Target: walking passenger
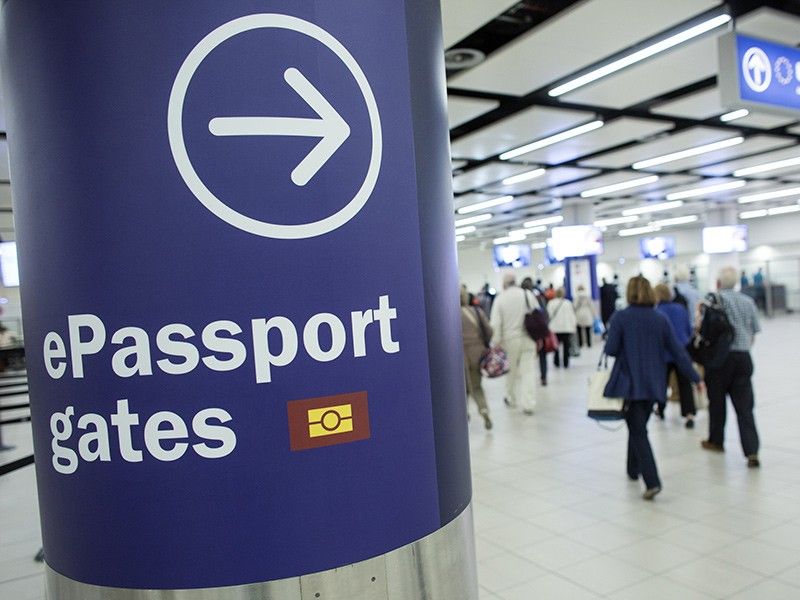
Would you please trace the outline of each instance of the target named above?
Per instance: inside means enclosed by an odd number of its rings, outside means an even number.
[[[571,343],[571,339],[576,330],[577,324],[574,308],[571,301],[564,297],[564,288],[559,288],[556,292],[556,297],[548,303],[547,308],[550,322],[549,327],[552,332],[556,334],[563,359],[563,365],[565,369],[569,367],[569,354]],[[556,349],[554,356],[554,364],[557,368],[561,366],[561,361],[559,358],[559,349]]]
[[[657,305],[656,309],[667,317],[682,348],[687,346],[692,334],[688,310],[680,303],[673,301],[672,292],[667,285],[659,284],[654,289]],[[690,429],[694,427],[694,419],[696,411],[691,381],[678,367],[674,356],[668,354],[666,381],[670,381],[670,377],[674,371],[676,377],[681,408],[681,415],[686,419],[685,426]],[[659,416],[663,419],[666,402],[659,405]]]
[[[738,277],[737,271],[730,266],[720,271],[718,278],[720,304],[734,330],[734,336],[730,351],[724,362],[719,367],[706,369],[706,380],[708,384],[709,412],[709,438],[701,443],[704,449],[720,452],[724,451],[724,432],[726,420],[726,396],[729,396],[737,415],[741,444],[749,468],[759,467],[759,438],[753,413],[754,407],[754,394],[752,384],[753,364],[750,352],[755,336],[760,330],[756,306],[750,297],[734,290]]]
[[[577,331],[578,345],[582,348],[584,344],[583,339],[585,334],[587,348],[591,348],[592,342],[592,333],[595,317],[595,310],[593,300],[586,291],[584,286],[580,285],[577,289],[577,293],[574,305],[577,323]]]
[[[520,404],[524,414],[532,415],[535,404],[534,395],[535,378],[534,363],[537,351],[537,344],[528,335],[524,327],[524,321],[526,313],[535,306],[536,300],[530,292],[517,286],[514,274],[505,274],[503,281],[503,291],[495,298],[491,315],[491,324],[494,332],[492,342],[505,350],[509,361],[509,371],[506,377],[506,395],[504,401],[508,407],[515,408]]]
[[[482,386],[482,378],[480,368],[480,362],[483,355],[489,346],[493,331],[488,319],[480,306],[471,306],[469,302],[469,295],[466,290],[462,288],[461,293],[461,315],[466,384],[467,394],[473,398],[484,421],[484,425],[487,430],[493,429],[486,398]]]
[[[605,349],[606,354],[616,357],[608,383],[604,391],[606,397],[625,399],[625,418],[629,433],[627,460],[627,473],[631,481],[643,477],[646,488],[643,498],[651,501],[661,490],[662,486],[647,432],[647,424],[655,402],[663,401],[666,391],[664,377],[668,354],[672,356],[681,372],[697,384],[702,389],[703,384],[700,376],[693,368],[687,352],[679,343],[669,322],[664,315],[653,309],[655,298],[653,290],[648,280],[640,275],[629,280],[626,296],[628,307],[616,313],[610,321]]]

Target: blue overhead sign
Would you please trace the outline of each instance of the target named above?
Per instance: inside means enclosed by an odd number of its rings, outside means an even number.
[[[741,108],[754,108],[773,112],[778,111],[782,113],[800,111],[800,49],[746,36],[729,33],[720,39],[720,85],[723,103],[730,109]]]
[[[34,435],[45,554],[50,568],[73,581],[117,587],[156,589],[203,588],[277,580],[339,567],[377,556],[427,536],[456,518],[471,502],[446,113],[438,3],[427,0],[259,0],[86,0],[79,2],[12,0],[3,3],[1,49],[7,99]]]

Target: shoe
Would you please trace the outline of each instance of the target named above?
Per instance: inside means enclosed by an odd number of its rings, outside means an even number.
[[[665,413],[664,409],[665,408],[660,405],[656,405],[655,412],[657,416],[658,416],[661,421],[665,420]]]
[[[629,473],[627,473],[627,476],[630,481],[638,481],[639,477],[639,475],[633,475]]]
[[[535,412],[531,409],[524,409],[522,413],[528,416],[532,416],[534,413]]]
[[[547,385],[547,380],[543,378],[541,380],[541,385],[544,387],[548,386]]]
[[[693,429],[694,427],[694,420],[690,418],[686,420],[685,427],[688,429]]]
[[[511,402],[509,401],[507,397],[504,397],[503,400],[504,404],[508,407],[511,408],[512,406]]]
[[[482,415],[484,422],[484,426],[487,431],[492,429],[493,425],[488,413],[487,413],[482,414]]]
[[[757,455],[752,455],[747,457],[747,464],[748,468],[759,468],[760,466],[760,461]]]
[[[649,488],[645,491],[643,495],[643,499],[649,501],[653,500],[656,495],[661,492],[661,487],[655,487],[653,488]]]
[[[724,447],[721,445],[712,442],[708,440],[704,440],[700,443],[702,448],[710,451],[719,452],[724,452]]]

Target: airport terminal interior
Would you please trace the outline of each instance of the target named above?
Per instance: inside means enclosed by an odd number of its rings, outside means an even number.
[[[579,347],[573,334],[569,368],[557,368],[550,353],[545,386],[535,361],[526,367],[535,372],[532,410],[507,405],[506,376],[482,378],[492,425],[489,430],[471,397],[467,403],[480,600],[590,599],[647,600],[739,599],[772,600],[800,598],[800,453],[797,351],[800,327],[800,0],[577,0],[441,0],[453,182],[453,211],[460,281],[474,301],[490,311],[489,296],[501,297],[512,275],[518,285],[527,277],[542,291],[562,289],[574,300],[581,286],[592,295],[592,347]],[[611,309],[624,310],[628,281],[641,274],[653,284],[689,284],[701,298],[717,289],[719,272],[729,266],[737,272],[736,288],[754,300],[761,328],[752,347],[755,418],[761,440],[760,467],[750,464],[741,447],[735,411],[729,403],[723,453],[702,448],[709,435],[708,411],[700,406],[692,428],[687,428],[677,402],[668,402],[663,418],[652,417],[647,425],[663,488],[654,501],[643,501],[644,484],[626,477],[627,432],[624,422],[587,419],[588,382],[596,372],[603,348],[601,288],[617,292]],[[0,382],[0,406],[23,405],[0,412],[1,466],[31,455],[19,280],[14,281],[13,179],[4,156],[0,161],[1,321],[9,348]],[[34,560],[42,545],[34,469],[30,465],[0,476],[0,600],[39,600],[45,598],[43,564]],[[751,42],[751,48],[737,53],[734,34]]]

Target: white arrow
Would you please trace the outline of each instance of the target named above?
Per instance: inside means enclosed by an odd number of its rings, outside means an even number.
[[[769,65],[765,65],[762,57],[755,53],[748,62],[748,69],[754,72],[753,73],[757,87],[761,85],[764,78],[769,67]]]
[[[348,138],[350,134],[350,127],[339,114],[309,80],[297,68],[288,68],[284,74],[284,79],[317,114],[321,118],[245,117],[215,117],[209,123],[209,131],[216,136],[280,136],[319,137],[320,141],[292,172],[291,177],[296,186],[304,186],[309,182]]]

